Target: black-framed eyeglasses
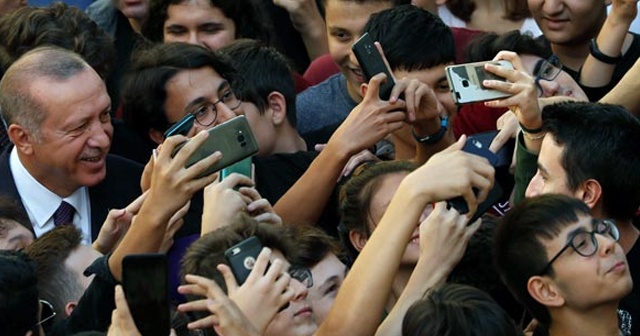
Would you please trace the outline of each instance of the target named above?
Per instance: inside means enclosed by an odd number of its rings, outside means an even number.
[[[299,281],[308,288],[311,288],[313,285],[313,278],[311,273],[309,269],[303,267],[299,267],[293,268],[293,267],[288,270],[288,272],[291,277],[291,278],[295,279]]]
[[[612,239],[617,242],[620,237],[619,231],[614,221],[610,219],[599,220],[597,219],[593,219],[593,225],[594,229],[590,232],[582,230],[578,230],[570,234],[567,244],[552,258],[550,260],[542,271],[537,274],[540,275],[545,275],[550,269],[553,262],[559,258],[562,253],[570,247],[578,254],[584,257],[589,257],[595,254],[598,249],[598,243],[595,234],[599,234]]]
[[[41,306],[41,309],[39,317],[39,322],[32,327],[35,328],[42,325],[44,330],[49,330],[50,324],[52,323],[48,322],[53,319],[57,314],[54,309],[52,304],[46,300],[38,299]]]
[[[200,125],[204,127],[210,126],[216,121],[218,112],[217,107],[216,107],[218,103],[222,103],[228,107],[229,109],[234,110],[238,108],[241,102],[234,93],[232,89],[226,89],[222,95],[219,99],[213,102],[205,102],[201,105],[197,107],[194,111],[187,111],[195,117],[195,121]]]
[[[239,107],[242,101],[237,97],[233,91],[229,87],[222,95],[219,99],[213,102],[204,102],[191,110],[188,110],[186,114],[182,119],[175,123],[170,124],[168,129],[164,134],[165,138],[177,134],[186,135],[193,126],[194,121],[203,127],[207,127],[213,125],[217,119],[218,111],[216,107],[218,103],[222,103],[233,111]]]
[[[547,59],[542,59],[537,62],[533,70],[533,74],[535,78],[535,82],[539,90],[539,95],[541,96],[543,92],[542,88],[540,85],[540,80],[552,81],[556,79],[561,72],[563,68],[563,66],[559,59],[556,55],[552,55]]]

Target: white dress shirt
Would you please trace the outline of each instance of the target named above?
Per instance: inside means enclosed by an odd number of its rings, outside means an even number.
[[[63,200],[74,206],[75,211],[72,224],[81,229],[83,235],[83,239],[82,243],[87,245],[91,244],[91,220],[89,194],[87,187],[81,187],[69,196],[63,199],[48,189],[40,183],[28,172],[19,159],[15,146],[11,151],[9,162],[14,181],[23,204],[26,210],[37,238],[54,228],[53,215]]]

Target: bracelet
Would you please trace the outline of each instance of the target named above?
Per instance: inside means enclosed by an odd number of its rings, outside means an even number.
[[[539,140],[545,137],[546,133],[547,132],[544,132],[538,135],[532,136],[532,135],[528,133],[523,130],[522,135],[523,133],[524,138],[528,139],[529,140]]]
[[[448,117],[440,117],[441,121],[440,122],[440,129],[435,133],[421,138],[415,133],[415,129],[411,128],[412,134],[415,140],[424,145],[431,145],[435,144],[441,140],[444,136],[448,128]]]
[[[622,55],[620,55],[616,57],[609,56],[603,53],[599,49],[595,38],[593,38],[592,40],[591,38],[589,45],[590,53],[593,57],[602,62],[608,64],[615,64],[619,63],[622,59]]]
[[[519,123],[520,128],[521,128],[524,133],[535,134],[539,133],[543,131],[543,127],[540,127],[535,129],[531,129],[527,128],[521,123]]]

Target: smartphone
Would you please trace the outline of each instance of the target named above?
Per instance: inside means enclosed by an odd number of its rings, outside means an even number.
[[[376,47],[372,38],[366,31],[353,45],[352,49],[358,61],[364,77],[365,81],[369,82],[372,77],[380,73],[385,73],[387,77],[385,82],[381,84],[379,91],[379,97],[383,100],[388,100],[395,85],[390,69],[385,64],[381,55]]]
[[[508,97],[511,94],[487,88],[482,84],[484,80],[497,80],[506,81],[506,79],[488,72],[484,69],[484,65],[488,63],[495,64],[509,69],[513,69],[513,65],[508,60],[502,60],[498,61],[490,61],[470,63],[448,66],[445,69],[446,74],[455,104],[464,104],[484,101]]]
[[[223,180],[231,174],[236,173],[243,175],[250,178],[250,179],[254,180],[254,167],[251,156],[233,164],[221,170],[220,175],[220,179]]]
[[[187,168],[217,151],[222,152],[222,159],[217,162],[199,177],[205,176],[213,173],[251,156],[257,153],[259,148],[248,123],[245,116],[241,115],[231,119],[208,130],[209,136],[205,141],[191,156],[187,161],[186,166]],[[176,147],[173,153],[174,156],[188,141]]]
[[[513,152],[515,148],[515,139],[511,139],[505,143],[502,148],[499,149],[497,153],[495,153],[495,163],[492,165],[496,168],[506,166],[510,166],[513,158]],[[495,137],[498,134],[499,130],[495,130],[486,132],[474,134],[469,136],[469,139],[480,142],[483,147],[488,148]]]
[[[122,264],[122,283],[125,296],[136,326],[143,336],[152,335],[165,336],[170,334],[170,316],[169,293],[167,260],[166,255],[160,254],[125,255]]]
[[[179,134],[185,136],[186,136],[192,127],[194,122],[195,118],[193,114],[189,113],[179,121],[169,128],[164,134],[165,139],[171,136]]]
[[[252,236],[226,250],[225,256],[234,275],[238,284],[241,285],[246,281],[254,266],[257,258],[263,247],[259,239],[254,236]]]
[[[489,150],[489,145],[482,142],[478,139],[469,136],[462,150],[469,153],[487,158],[492,166],[496,167],[498,161],[498,157],[494,153]],[[503,196],[504,192],[499,183],[495,182],[487,197],[483,202],[479,204],[474,216],[469,220],[468,224],[472,224],[474,222],[481,216],[494,204],[500,200]],[[467,203],[461,195],[447,201],[447,207],[449,208],[453,207],[461,214],[465,214],[469,212],[469,208]],[[478,192],[477,188],[472,188],[477,197]]]

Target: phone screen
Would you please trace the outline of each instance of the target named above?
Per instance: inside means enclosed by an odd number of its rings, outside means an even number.
[[[167,261],[166,256],[161,254],[143,254],[141,255],[132,255],[126,256],[123,260],[123,288],[127,302],[133,318],[138,329],[143,336],[165,336],[170,334],[170,315]]]

